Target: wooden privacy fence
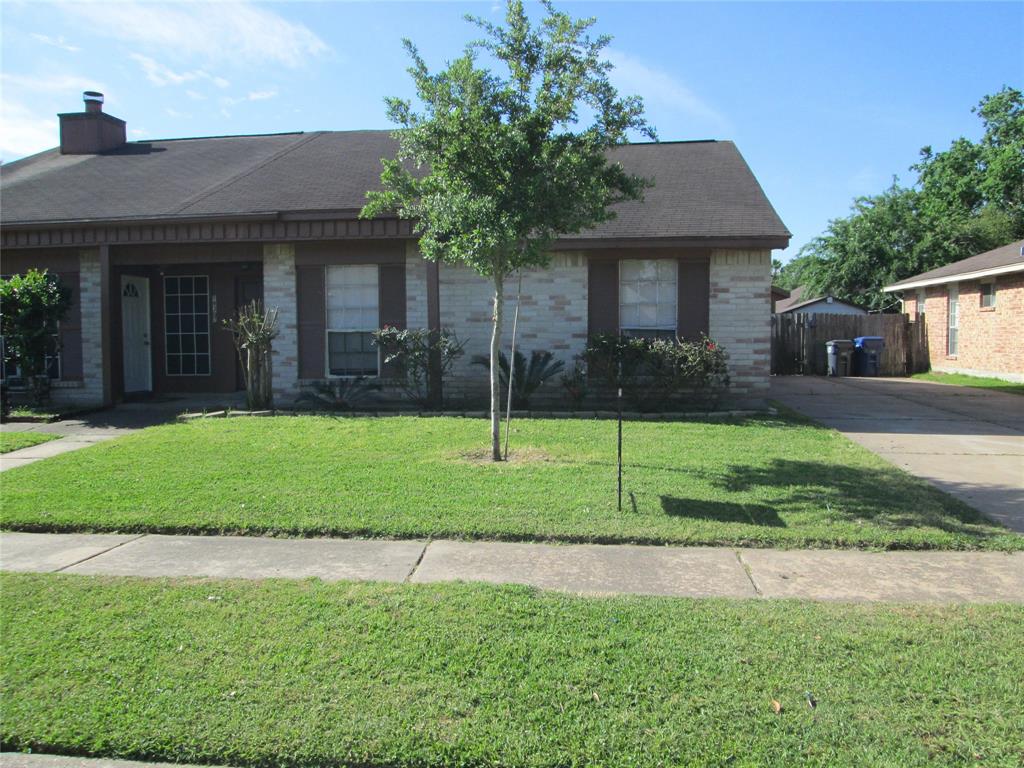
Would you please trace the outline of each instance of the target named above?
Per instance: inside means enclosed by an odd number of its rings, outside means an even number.
[[[837,339],[853,339],[859,336],[878,336],[884,339],[885,346],[879,362],[879,374],[883,376],[901,376],[929,370],[927,334],[924,318],[913,321],[905,314],[885,314],[855,315],[786,313],[772,315],[771,334],[772,373],[782,375],[825,375],[827,371],[826,341]]]

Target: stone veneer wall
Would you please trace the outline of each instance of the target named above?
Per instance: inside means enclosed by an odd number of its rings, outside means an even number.
[[[53,402],[59,405],[65,405],[90,407],[102,405],[104,396],[103,385],[103,350],[101,304],[102,276],[99,249],[89,249],[79,252],[79,290],[82,354],[82,381],[54,382],[51,394]]]
[[[272,347],[272,386],[276,404],[283,405],[293,401],[299,392],[298,343],[295,256],[294,246],[289,244],[264,245],[263,252],[263,269],[264,303],[268,309],[277,308],[279,335],[274,339]]]
[[[517,348],[528,357],[533,350],[549,350],[570,368],[574,356],[584,349],[587,337],[587,263],[583,254],[567,252],[554,255],[549,268],[528,270],[523,273],[522,305],[517,332]],[[471,365],[472,356],[489,354],[492,320],[493,290],[489,279],[481,277],[469,268],[442,265],[440,271],[441,326],[454,330],[465,343],[465,354],[455,365],[445,384],[445,399],[483,402],[488,398],[488,377],[484,368]],[[503,349],[509,354],[519,278],[512,276],[506,281],[503,332]],[[562,392],[556,380],[548,383],[535,399],[539,402],[561,398]],[[415,315],[410,310],[409,322],[412,327]],[[406,282],[411,294],[413,281]]]
[[[743,397],[761,397],[768,390],[770,373],[771,273],[771,250],[713,250],[710,264],[710,303],[709,336],[728,351],[732,395]]]

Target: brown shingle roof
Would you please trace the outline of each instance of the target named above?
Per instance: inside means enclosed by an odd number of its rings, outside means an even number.
[[[923,282],[931,282],[935,284],[954,281],[956,277],[992,269],[1007,267],[1009,271],[1017,271],[1012,268],[1017,266],[1024,272],[1024,239],[914,276],[885,287],[884,291],[894,291],[909,287],[913,287]]]
[[[3,199],[2,220],[5,225],[44,225],[63,222],[102,222],[317,212],[354,214],[364,204],[366,190],[379,188],[380,159],[393,155],[397,146],[389,131],[345,131],[144,141],[130,143],[117,150],[97,155],[62,155],[55,149],[5,165],[0,171]],[[646,192],[645,201],[617,205],[618,217],[572,239],[609,240],[644,238],[771,241],[771,247],[785,247],[790,235],[732,141],[640,143],[615,149],[612,154],[629,172],[655,179],[656,186]]]

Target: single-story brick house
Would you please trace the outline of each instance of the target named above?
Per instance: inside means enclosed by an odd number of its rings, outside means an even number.
[[[486,397],[486,373],[469,359],[489,349],[490,284],[467,269],[430,263],[420,257],[409,220],[357,218],[367,190],[379,188],[380,159],[396,152],[389,130],[248,135],[127,142],[125,122],[102,112],[102,96],[88,92],[85,112],[60,115],[61,146],[3,166],[0,176],[3,200],[1,228],[4,274],[45,267],[72,286],[75,306],[60,330],[61,350],[54,393],[68,403],[112,403],[134,393],[219,393],[237,391],[240,380],[232,344],[219,322],[254,297],[279,310],[280,332],[273,350],[273,383],[278,402],[287,402],[311,382],[347,375],[379,375],[381,362],[367,332],[382,325],[451,329],[466,342],[466,353],[445,383],[445,397]],[[524,274],[518,343],[521,350],[547,349],[568,363],[595,331],[668,330],[691,339],[705,331],[728,350],[735,394],[756,397],[768,388],[771,250],[788,246],[790,236],[736,147],[729,141],[638,143],[617,148],[612,157],[632,172],[656,179],[644,202],[618,205],[616,220],[556,243],[550,268]],[[516,280],[510,280],[509,300],[514,303]]]
[[[926,320],[929,355],[932,370],[998,377],[1014,381],[1024,381],[1024,239],[886,286],[882,290],[902,295],[903,311],[913,318]]]

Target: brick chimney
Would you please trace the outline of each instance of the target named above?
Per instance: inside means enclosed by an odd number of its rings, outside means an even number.
[[[124,121],[103,112],[103,94],[95,91],[87,91],[83,93],[84,105],[84,112],[58,114],[60,125],[60,149],[62,154],[95,154],[115,149],[126,144],[126,125]]]

